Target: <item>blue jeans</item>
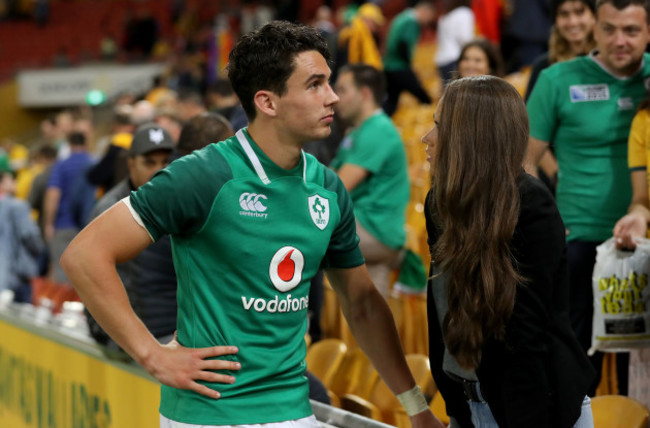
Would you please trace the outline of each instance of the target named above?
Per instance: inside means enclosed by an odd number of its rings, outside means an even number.
[[[475,428],[499,428],[497,423],[494,418],[487,402],[468,401],[471,412],[471,419]],[[590,399],[587,395],[583,401],[580,417],[572,428],[593,428],[594,426]],[[458,424],[452,419],[449,428],[459,428]]]

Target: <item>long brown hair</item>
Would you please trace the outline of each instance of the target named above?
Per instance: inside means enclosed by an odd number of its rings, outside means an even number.
[[[575,57],[576,55],[572,50],[569,43],[559,32],[556,25],[554,25],[551,30],[551,34],[549,40],[549,64],[569,60]],[[553,19],[557,22],[559,8],[567,1],[578,1],[593,14],[595,20],[595,4],[594,0],[554,0],[551,5]],[[597,46],[593,35],[593,31],[590,31],[585,42],[585,48],[583,54],[587,54]]]
[[[549,64],[552,64],[572,59],[576,57],[569,43],[565,38],[561,36],[559,32],[555,26],[553,25],[549,42]],[[585,50],[582,54],[587,54],[597,46],[592,31],[588,36],[585,42]]]
[[[495,76],[502,77],[504,74],[503,68],[504,68],[501,54],[494,44],[487,39],[480,37],[467,42],[462,48],[459,58],[459,62],[462,60],[466,52],[469,48],[475,47],[481,50],[486,56],[488,60],[489,70],[489,74]]]
[[[513,310],[517,283],[523,281],[515,268],[510,245],[519,216],[520,200],[517,183],[520,176],[529,133],[528,118],[524,102],[515,88],[502,79],[492,76],[479,76],[459,79],[449,84],[445,91],[440,112],[437,143],[434,149],[432,213],[440,234],[432,250],[432,260],[448,277],[448,312],[443,322],[443,334],[448,349],[462,367],[473,369],[480,363],[482,345],[488,337],[503,338],[506,324]]]

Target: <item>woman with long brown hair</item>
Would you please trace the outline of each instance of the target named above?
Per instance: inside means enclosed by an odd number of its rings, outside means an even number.
[[[585,55],[592,51],[596,46],[593,34],[593,28],[595,24],[595,0],[551,0],[551,11],[554,22],[549,41],[549,50],[535,59],[531,66],[531,70],[524,98],[526,102],[530,96],[540,74],[543,70],[556,63],[570,60],[579,56]],[[557,184],[558,167],[552,146],[543,154],[538,171],[538,175],[553,193]]]
[[[535,59],[531,67],[531,71],[525,97],[527,101],[542,70],[558,62],[566,61],[588,53],[596,47],[593,32],[593,28],[595,24],[595,0],[552,0],[551,5],[551,15],[554,21],[549,40],[549,50]]]
[[[465,44],[462,48],[459,59],[458,64],[457,78],[481,75],[491,75],[501,77],[503,76],[503,61],[498,48],[487,39],[483,38],[476,38]]]
[[[425,212],[432,260],[428,299],[431,368],[437,385],[445,400],[453,427],[593,427],[589,398],[586,394],[594,373],[571,328],[569,318],[568,272],[566,266],[564,227],[552,196],[540,181],[526,174],[522,167],[529,131],[526,107],[516,89],[502,79],[490,75],[458,79],[448,86],[435,112],[433,129],[424,137],[432,171],[432,188],[427,197]]]

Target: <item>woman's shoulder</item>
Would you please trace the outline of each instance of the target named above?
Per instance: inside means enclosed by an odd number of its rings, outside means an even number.
[[[520,213],[517,230],[521,234],[525,235],[527,241],[534,238],[530,235],[535,235],[539,233],[547,238],[551,237],[564,239],[565,231],[563,223],[553,196],[545,184],[540,180],[528,174],[524,173],[520,178],[519,182],[520,204]]]
[[[529,208],[539,208],[542,206],[547,206],[551,208],[555,206],[555,202],[553,196],[547,186],[539,179],[524,172],[519,179],[518,184],[522,211]]]

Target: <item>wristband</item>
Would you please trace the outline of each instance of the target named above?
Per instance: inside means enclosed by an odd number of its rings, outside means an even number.
[[[417,385],[409,390],[405,392],[401,393],[396,396],[399,401],[405,410],[408,416],[413,416],[422,412],[428,409],[428,405],[420,387]]]

